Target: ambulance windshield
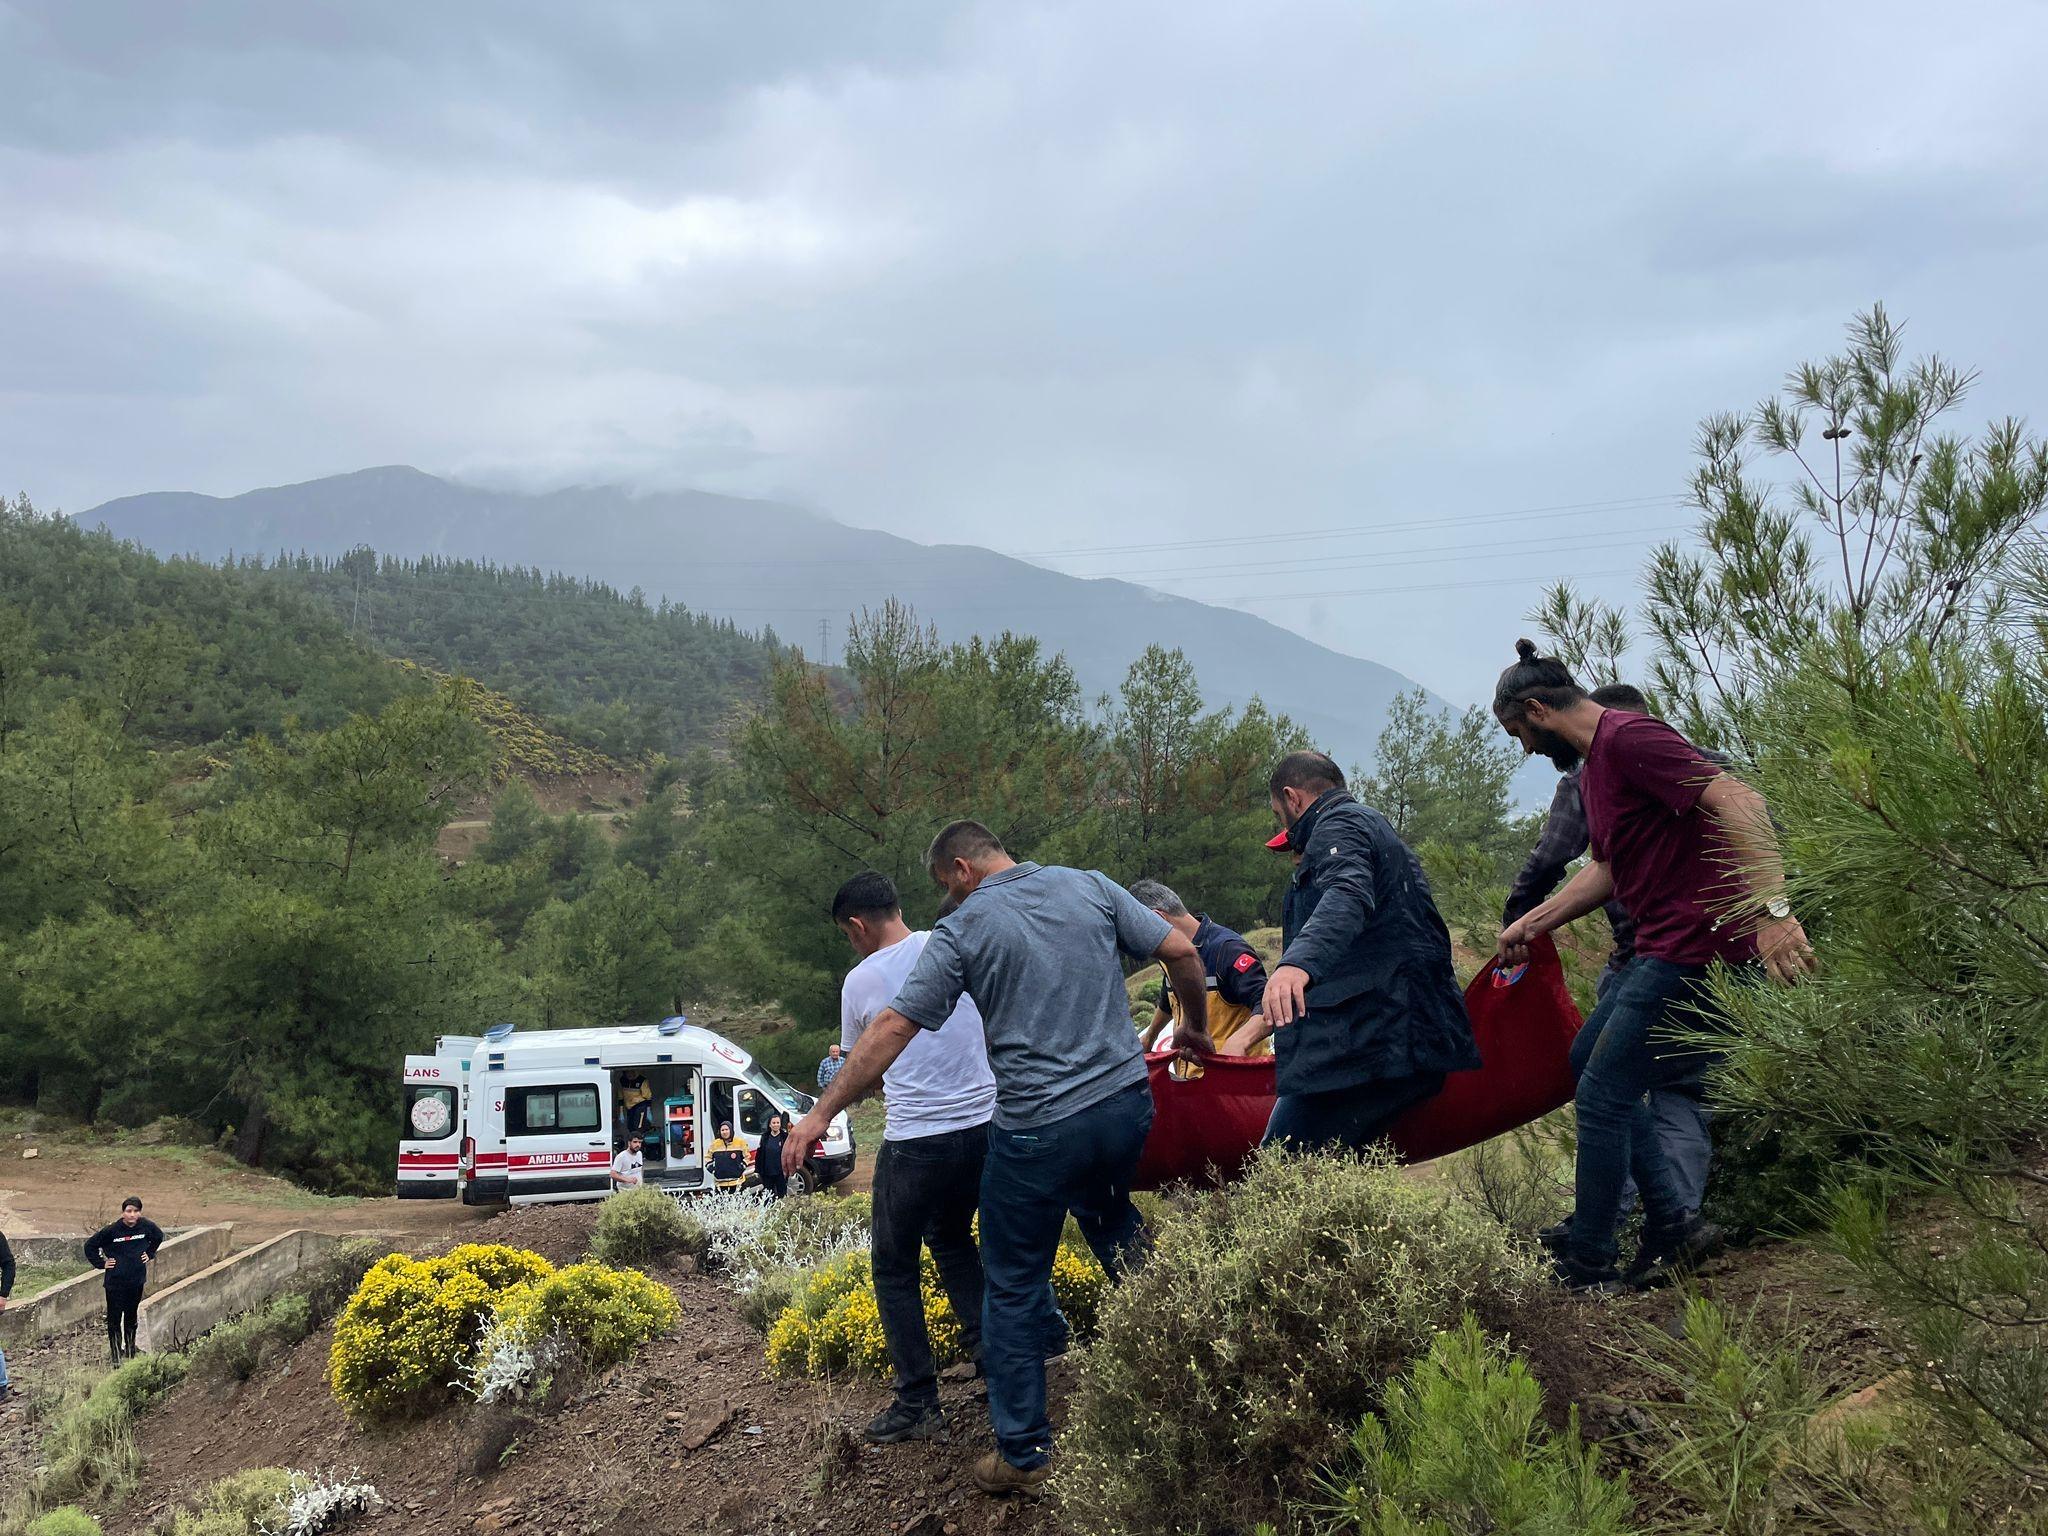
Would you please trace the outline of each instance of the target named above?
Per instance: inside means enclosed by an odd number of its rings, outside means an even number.
[[[786,1110],[799,1115],[807,1113],[815,1106],[815,1099],[799,1091],[756,1063],[752,1068],[752,1073],[758,1085],[767,1090]]]

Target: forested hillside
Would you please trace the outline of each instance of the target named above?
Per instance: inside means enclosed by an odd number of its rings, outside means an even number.
[[[256,585],[309,596],[339,619],[353,636],[385,652],[447,672],[468,675],[561,724],[568,734],[624,760],[655,752],[677,755],[719,738],[735,704],[760,698],[780,648],[771,633],[758,635],[690,610],[567,575],[467,559],[401,559],[364,548],[334,559],[305,555],[237,562],[233,572]]]
[[[1190,902],[1244,927],[1274,918],[1287,866],[1266,849],[1265,772],[1304,733],[1260,705],[1211,709],[1185,655],[1154,645],[1132,660],[1106,711],[1090,711],[1068,661],[1015,634],[946,644],[907,607],[888,601],[852,626],[844,670],[828,673],[765,641],[602,589],[471,566],[170,563],[36,511],[22,501],[0,523],[0,1092],[97,1118],[135,1124],[169,1112],[197,1117],[244,1157],[330,1187],[377,1188],[389,1179],[399,1057],[443,1032],[470,1032],[498,1019],[559,1027],[647,1018],[687,1006],[713,1028],[772,1003],[797,1025],[758,1043],[772,1063],[802,1073],[836,1026],[836,985],[850,956],[826,914],[837,884],[865,867],[895,876],[914,920],[929,920],[934,900],[919,857],[933,830],[960,814],[989,820],[1019,854],[1174,880]],[[515,774],[472,858],[453,868],[434,851],[443,825],[502,776],[506,737],[548,728],[467,679],[480,674],[613,717],[631,745],[668,744],[610,839],[585,817],[548,815]],[[744,697],[751,668],[764,668],[757,702],[719,753],[700,742]],[[1408,712],[1423,751],[1450,740],[1420,709]],[[363,639],[426,656],[434,670],[381,658]],[[1483,817],[1500,833],[1507,807],[1497,795]],[[1470,790],[1452,775],[1437,798]]]
[[[353,644],[330,610],[282,584],[250,583],[237,573],[189,560],[161,561],[61,518],[37,516],[24,496],[0,516],[0,706],[0,738],[18,723],[32,691],[43,706],[91,696],[109,701],[122,734],[187,745],[281,729],[288,719],[319,729],[390,702],[412,685],[367,648]],[[42,659],[32,668],[22,658],[32,652]]]

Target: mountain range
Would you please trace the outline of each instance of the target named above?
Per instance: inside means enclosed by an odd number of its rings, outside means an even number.
[[[849,615],[895,595],[952,641],[1011,629],[1066,655],[1087,697],[1113,691],[1147,643],[1179,647],[1193,665],[1209,706],[1242,705],[1255,696],[1293,718],[1345,765],[1368,762],[1391,700],[1416,684],[1386,666],[1328,649],[1258,617],[1107,578],[1081,579],[973,545],[926,545],[780,503],[695,492],[637,493],[618,487],[580,487],[535,494],[480,488],[394,465],[219,498],[190,492],[155,492],[119,498],[78,517],[164,556],[340,555],[362,545],[402,558],[437,554],[584,576],[775,634],[819,659],[835,661]]]

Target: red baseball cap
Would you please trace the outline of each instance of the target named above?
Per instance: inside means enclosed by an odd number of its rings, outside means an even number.
[[[1290,831],[1282,830],[1266,842],[1264,846],[1270,850],[1283,851],[1290,849]]]

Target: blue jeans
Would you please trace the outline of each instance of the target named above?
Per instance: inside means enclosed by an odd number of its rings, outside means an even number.
[[[980,1194],[981,1259],[985,1277],[982,1342],[991,1421],[1002,1456],[1014,1466],[1034,1469],[1049,1460],[1052,1439],[1046,1404],[1044,1359],[1062,1348],[1068,1332],[1050,1287],[1054,1256],[1069,1211],[1113,1281],[1141,1243],[1143,1223],[1131,1200],[1129,1187],[1154,1116],[1149,1085],[1140,1082],[1060,1121],[1019,1131],[990,1126]]]
[[[1586,1268],[1606,1268],[1614,1263],[1623,1186],[1632,1172],[1642,1194],[1646,1229],[1665,1233],[1683,1226],[1691,1212],[1645,1096],[1662,1091],[1689,1090],[1696,1096],[1718,1053],[1673,1041],[1674,1032],[1698,1028],[1704,1022],[1690,1011],[1706,1000],[1706,969],[1638,955],[1608,989],[1573,1046],[1572,1061],[1579,1074],[1575,1100],[1577,1120],[1576,1206],[1570,1237],[1570,1257]]]
[[[1711,1162],[1711,1114],[1697,1089],[1658,1090],[1647,1096],[1657,1133],[1687,1209],[1698,1211],[1703,1203]],[[1592,1044],[1590,1027],[1575,1041],[1572,1058],[1575,1075],[1581,1071]],[[1596,984],[1596,999],[1603,1000],[1626,966],[1605,968]],[[1632,1174],[1624,1183],[1619,1205],[1624,1216],[1638,1204],[1639,1192]]]
[[[9,1384],[9,1380],[4,1352],[0,1350],[0,1391],[4,1391]]]
[[[1310,1152],[1338,1149],[1360,1152],[1382,1137],[1400,1114],[1413,1105],[1433,1096],[1442,1089],[1444,1074],[1432,1073],[1370,1082],[1345,1089],[1283,1095],[1277,1099],[1263,1139],[1265,1146],[1284,1141],[1292,1151]]]

